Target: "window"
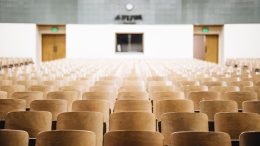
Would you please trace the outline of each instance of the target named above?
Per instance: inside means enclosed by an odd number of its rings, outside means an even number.
[[[115,52],[143,52],[143,34],[141,33],[116,33],[116,41]]]

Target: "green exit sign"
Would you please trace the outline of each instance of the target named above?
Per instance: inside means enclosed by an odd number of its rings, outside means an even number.
[[[208,33],[209,32],[209,28],[207,27],[203,27],[202,31],[204,32],[202,33]]]
[[[51,30],[53,33],[58,32],[58,28],[56,27],[52,27]]]

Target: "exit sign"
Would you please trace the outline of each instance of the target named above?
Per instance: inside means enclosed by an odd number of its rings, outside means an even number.
[[[202,30],[203,33],[208,33],[209,32],[209,28],[207,27],[203,27]]]
[[[52,27],[51,30],[53,33],[58,32],[58,28],[56,27]]]

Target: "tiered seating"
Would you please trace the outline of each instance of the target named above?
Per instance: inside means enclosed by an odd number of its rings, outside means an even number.
[[[0,69],[5,68],[7,68],[17,66],[32,64],[33,62],[32,58],[9,58],[5,57],[7,58],[0,57]]]
[[[28,142],[28,137],[23,133],[28,133],[30,138],[36,138],[36,146],[54,146],[58,145],[69,146],[94,146],[126,146],[130,145],[145,146],[161,146],[165,145],[178,146],[202,145],[209,146],[231,146],[231,138],[234,146],[239,139],[239,135],[243,132],[254,131],[260,131],[259,100],[260,86],[258,86],[260,75],[256,72],[247,68],[241,68],[227,67],[196,60],[180,60],[140,59],[126,60],[122,59],[88,60],[70,59],[47,62],[37,65],[16,66],[0,72],[0,128],[26,131],[27,132],[11,131],[10,138],[17,142],[23,138],[24,143]],[[2,136],[0,140],[0,145],[15,145]],[[8,134],[9,130],[0,130],[0,136]],[[34,146],[35,142],[30,139],[30,146]],[[79,145],[78,141],[83,141]]]

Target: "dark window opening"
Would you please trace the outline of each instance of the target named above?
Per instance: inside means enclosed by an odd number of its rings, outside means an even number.
[[[130,34],[122,33],[117,33],[116,36],[116,41],[115,52],[143,52],[143,35],[142,33],[136,34],[130,33],[132,34],[128,33]]]

